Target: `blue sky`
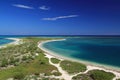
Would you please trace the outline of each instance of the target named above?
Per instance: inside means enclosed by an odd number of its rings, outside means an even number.
[[[120,0],[0,0],[0,35],[120,35]]]

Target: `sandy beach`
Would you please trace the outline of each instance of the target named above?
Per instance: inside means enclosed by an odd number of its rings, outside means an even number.
[[[47,49],[43,47],[43,44],[48,42],[52,42],[52,41],[61,41],[61,40],[65,40],[65,39],[60,39],[60,40],[47,40],[47,41],[44,41],[38,44],[38,47],[44,51],[48,58],[51,58],[51,56],[61,60],[71,60],[71,61],[75,61],[69,58],[68,58],[55,54],[54,52],[51,51],[46,49]],[[117,71],[111,68],[106,68],[106,67],[100,67],[101,66],[93,65],[93,64],[86,64],[86,63],[84,63],[87,66],[87,70],[84,72],[83,73],[87,73],[88,71],[90,71],[90,70],[96,70],[97,69],[97,70],[102,70],[107,72],[111,72],[111,73],[115,74],[116,77],[113,80],[115,80],[117,79],[120,78],[120,72]],[[69,76],[69,80],[72,78],[72,76],[75,76],[82,73],[81,72],[74,75],[69,75],[66,73],[66,75],[64,73],[66,72],[63,71],[63,72],[60,72],[64,74],[63,78],[64,77],[64,79],[68,78],[68,76]],[[59,70],[60,66],[56,66],[58,69]],[[67,76],[67,77],[66,77]]]

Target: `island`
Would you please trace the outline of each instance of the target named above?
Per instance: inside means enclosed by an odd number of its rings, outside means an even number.
[[[87,65],[83,63],[77,62],[60,57],[50,53],[44,49],[43,48],[41,45],[46,42],[51,41],[57,40],[61,40],[62,39],[54,38],[49,38],[31,37],[27,37],[25,38],[8,38],[14,40],[16,40],[15,41],[9,44],[0,47],[0,80],[120,80],[120,72],[108,69],[101,67],[91,65]]]

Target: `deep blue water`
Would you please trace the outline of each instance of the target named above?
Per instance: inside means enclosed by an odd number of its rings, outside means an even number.
[[[120,67],[120,37],[81,37],[79,38],[68,38],[64,41],[57,41],[45,43],[43,46],[44,47],[56,53],[57,54],[67,57],[70,57],[75,59],[82,60],[80,59],[87,61],[85,60],[97,63],[109,65],[113,66]]]

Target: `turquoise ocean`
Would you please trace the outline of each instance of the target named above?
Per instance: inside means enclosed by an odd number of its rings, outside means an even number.
[[[120,68],[120,37],[79,37],[75,38],[66,38],[66,40],[60,41],[56,41],[50,42],[43,44],[43,47],[53,52],[58,55],[63,56],[67,58],[70,58],[75,59],[80,61],[81,60],[95,63],[111,66],[113,66],[117,68]]]
[[[6,44],[13,42],[15,40],[12,40],[4,38],[0,38],[0,46]]]

